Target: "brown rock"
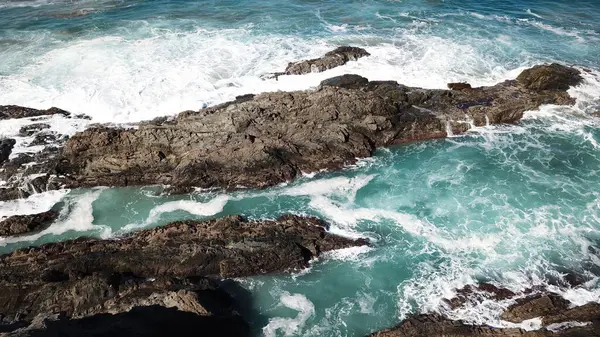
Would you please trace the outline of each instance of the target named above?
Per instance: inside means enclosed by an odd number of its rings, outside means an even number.
[[[519,323],[525,320],[532,319],[532,318],[554,314],[564,311],[569,307],[569,301],[568,301],[557,295],[553,294],[542,294],[540,295],[536,295],[518,300],[517,303],[509,307],[501,316],[502,319],[510,322]]]
[[[51,210],[49,211],[36,214],[24,215],[17,215],[6,218],[0,222],[0,236],[10,236],[23,234],[41,230],[55,220],[58,215],[57,212]]]
[[[505,288],[500,288],[488,283],[482,283],[477,285],[469,285],[457,290],[455,297],[446,301],[452,310],[463,305],[469,301],[480,301],[486,299],[490,299],[496,301],[506,300],[515,296],[515,293]]]
[[[0,105],[0,120],[5,119],[24,118],[48,115],[60,114],[65,116],[69,116],[71,114],[68,112],[54,107],[46,110],[41,110],[12,105],[8,105],[4,106]]]
[[[433,90],[407,87],[392,81],[369,81],[357,75],[347,75],[325,81],[317,90],[241,95],[237,100],[197,111],[186,111],[171,119],[161,118],[139,124],[137,128],[127,129],[102,126],[95,126],[70,138],[63,148],[45,151],[35,160],[36,164],[0,171],[0,179],[12,182],[0,196],[17,196],[13,188],[24,185],[16,177],[43,174],[51,183],[42,188],[145,185],[171,185],[176,189],[193,187],[233,189],[241,187],[263,188],[291,180],[303,172],[338,169],[353,163],[359,158],[371,156],[376,148],[414,141],[446,137],[449,131],[456,135],[471,128],[464,118],[471,119],[475,125],[514,123],[522,117],[524,111],[533,110],[543,104],[570,104],[574,101],[564,90],[530,90],[514,81],[508,81],[489,87],[481,87],[468,90]],[[558,71],[553,77],[560,78],[565,72]]]
[[[461,90],[465,90],[472,89],[471,85],[469,83],[463,82],[459,82],[461,83],[448,83],[447,85],[449,89],[454,90],[460,91]]]
[[[596,337],[600,336],[600,321],[597,319],[587,326],[567,328],[556,333],[545,329],[534,331],[527,331],[516,328],[506,328],[504,329],[485,326],[478,326],[468,325],[461,321],[452,321],[437,315],[417,315],[405,320],[399,325],[393,328],[373,333],[368,337]]]
[[[189,290],[189,286],[177,286],[181,282],[207,277],[237,277],[277,272],[304,268],[311,259],[326,251],[367,244],[367,240],[353,240],[335,236],[326,232],[322,221],[312,218],[293,216],[284,216],[275,221],[247,221],[237,215],[205,221],[181,221],[157,228],[141,231],[119,239],[110,240],[80,239],[21,249],[0,257],[0,315],[8,325],[20,320],[31,321],[36,315],[62,313],[71,318],[83,317],[100,313],[120,313],[137,306],[159,305],[169,307],[172,302],[181,310],[199,312],[203,310],[190,299],[191,294],[177,290]]]
[[[531,90],[566,90],[570,87],[579,84],[583,79],[581,76],[579,71],[573,68],[564,66],[559,64],[554,63],[549,65],[539,65],[523,71],[517,78],[517,81],[524,87]]]
[[[343,65],[350,61],[355,61],[361,57],[370,56],[368,52],[362,48],[346,46],[336,48],[336,49],[327,53],[322,58],[301,61],[289,64],[283,74],[290,75],[297,75],[323,71]]]
[[[4,163],[4,162],[8,161],[13,148],[16,143],[15,139],[8,138],[6,139],[0,139],[0,164]]]

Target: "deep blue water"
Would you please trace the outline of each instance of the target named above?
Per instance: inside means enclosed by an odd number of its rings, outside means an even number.
[[[331,232],[372,238],[372,247],[330,253],[300,275],[271,275],[239,280],[250,292],[252,309],[246,314],[258,336],[359,336],[393,325],[411,313],[437,311],[475,323],[507,326],[498,315],[510,302],[480,303],[451,312],[441,301],[466,284],[486,280],[516,290],[543,284],[577,304],[600,300],[598,246],[600,223],[600,144],[599,120],[590,114],[600,109],[600,3],[596,1],[298,1],[235,1],[23,0],[0,2],[0,104],[17,104],[42,108],[55,106],[94,117],[92,122],[133,122],[222,102],[248,92],[309,89],[327,77],[354,72],[372,79],[392,79],[410,85],[441,89],[450,81],[468,81],[475,85],[488,85],[515,76],[526,66],[552,61],[575,65],[583,71],[586,83],[569,91],[577,100],[575,107],[544,107],[528,114],[519,125],[477,128],[463,136],[394,147],[341,172],[323,173],[263,191],[201,192],[186,196],[156,196],[157,187],[118,189],[105,188],[52,192],[19,201],[0,203],[0,216],[56,208],[62,215],[47,231],[15,239],[0,238],[0,251],[86,235],[108,237],[135,229],[162,225],[174,220],[240,214],[253,218],[273,218],[285,213],[318,215],[331,223]],[[289,61],[314,57],[345,43],[366,48],[372,56],[326,72],[263,81],[259,75],[283,69]],[[47,119],[55,131],[70,134],[86,125],[55,117]],[[571,289],[562,282],[566,272],[576,272],[591,280],[582,289]],[[2,121],[0,135],[13,136],[26,121]],[[17,152],[27,151],[28,138],[17,137]]]

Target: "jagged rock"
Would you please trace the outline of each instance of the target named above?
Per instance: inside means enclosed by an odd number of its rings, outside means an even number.
[[[327,86],[343,88],[352,89],[357,89],[363,87],[369,83],[368,79],[358,75],[351,75],[347,74],[345,75],[339,76],[328,79],[321,82],[321,86],[323,87]]]
[[[310,73],[321,72],[343,65],[350,61],[355,61],[361,57],[370,56],[370,54],[365,50],[361,48],[348,46],[343,46],[337,48],[334,50],[327,53],[321,58],[306,60],[295,62],[290,62],[284,72],[279,72],[265,75],[263,78],[277,78],[283,75],[298,75]]]
[[[523,71],[517,78],[517,81],[527,89],[536,90],[567,90],[570,86],[574,86],[580,83],[583,79],[578,70],[573,68],[564,66],[559,64],[554,63],[549,65],[539,65]]]
[[[511,298],[515,296],[515,293],[505,288],[500,288],[488,283],[483,283],[476,285],[468,285],[456,291],[456,297],[446,301],[450,308],[454,309],[463,305],[470,300],[476,299],[474,300],[480,301],[483,299],[490,299],[495,301],[499,301]]]
[[[8,161],[13,148],[16,143],[15,139],[8,138],[6,139],[1,139],[0,142],[0,164],[4,163],[4,162]]]
[[[368,52],[362,48],[346,46],[336,48],[336,49],[327,53],[322,58],[301,61],[288,64],[284,74],[291,75],[297,75],[315,72],[320,72],[343,65],[350,61],[354,61],[362,57],[371,56]]]
[[[198,336],[247,336],[250,328],[234,307],[233,299],[213,281],[205,278],[159,278],[151,280],[124,274],[95,274],[70,281],[58,280],[44,285],[36,293],[43,298],[23,298],[32,302],[31,312],[38,314],[30,320],[27,314],[20,315],[17,322],[5,326],[5,330],[14,330],[6,336],[129,336]],[[26,294],[31,286],[24,286]],[[11,329],[10,326],[21,328]]]
[[[45,115],[49,115],[60,114],[65,116],[69,116],[71,114],[69,112],[53,107],[49,109],[45,110],[41,110],[12,105],[8,105],[4,106],[0,105],[0,120],[5,119],[24,118],[41,116]]]
[[[325,223],[315,218],[294,216],[289,215],[276,220],[248,221],[238,216],[232,216],[206,221],[181,221],[157,228],[141,231],[118,239],[104,240],[84,238],[21,249],[0,257],[0,316],[4,324],[10,325],[22,321],[30,322],[38,315],[63,313],[69,318],[78,318],[105,313],[121,313],[140,306],[159,305],[201,315],[217,310],[221,303],[210,309],[205,305],[206,301],[197,301],[197,281],[209,277],[240,277],[302,268],[308,265],[309,260],[329,250],[367,244],[366,240],[355,240],[334,236],[325,231]]]
[[[50,125],[45,123],[36,123],[32,124],[26,125],[20,128],[19,132],[19,136],[26,137],[31,136],[36,133],[42,130],[50,128]]]
[[[128,129],[97,126],[75,135],[68,140],[58,164],[53,169],[70,178],[67,187],[146,185],[155,184],[233,189],[241,186],[259,188],[275,185],[292,179],[303,172],[313,172],[325,169],[337,169],[373,154],[376,148],[401,143],[447,136],[449,129],[455,134],[466,131],[470,126],[464,119],[471,119],[475,125],[514,123],[522,117],[524,111],[533,110],[543,104],[570,104],[574,102],[565,91],[529,90],[513,81],[507,81],[494,86],[458,91],[411,88],[392,82],[368,81],[355,75],[327,81],[316,90],[267,93],[243,97],[237,100],[197,111],[186,111],[173,118],[140,123],[137,128]],[[351,88],[326,85],[331,82],[350,84]]]
[[[0,221],[0,236],[7,236],[18,235],[36,231],[41,229],[48,225],[58,216],[57,212],[51,210],[45,212],[27,215],[15,215]]]
[[[454,90],[459,90],[457,91],[463,90],[472,89],[471,85],[468,83],[464,82],[461,82],[457,83],[448,83],[447,85],[449,89]]]
[[[495,328],[487,326],[475,326],[466,324],[461,321],[456,321],[450,320],[438,315],[416,315],[405,320],[399,325],[393,328],[373,333],[368,337],[477,337],[596,337],[600,336],[600,322],[597,315],[595,320],[586,326],[580,327],[572,327],[556,332],[543,329],[532,331],[527,331],[516,328]]]
[[[502,319],[511,322],[518,323],[533,318],[557,313],[566,310],[569,306],[569,301],[568,301],[557,295],[553,294],[540,294],[542,295],[537,295],[518,300],[517,303],[509,307],[501,316]]]

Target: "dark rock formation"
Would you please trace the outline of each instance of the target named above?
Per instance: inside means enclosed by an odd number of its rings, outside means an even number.
[[[565,300],[560,296],[553,294],[540,294],[518,300],[517,303],[508,308],[501,316],[502,319],[510,322],[519,323],[525,320],[550,314],[566,310],[569,306],[569,301]]]
[[[46,145],[54,143],[58,140],[58,138],[56,134],[52,132],[41,132],[37,134],[36,135],[29,145],[30,146]]]
[[[570,308],[570,302],[553,293],[544,292],[518,299],[515,304],[511,305],[500,317],[504,320],[519,323],[532,318],[541,317],[542,321],[542,328],[534,331],[527,331],[516,328],[495,328],[487,326],[474,326],[461,321],[454,321],[437,314],[423,314],[410,317],[394,328],[383,330],[372,334],[371,337],[465,337],[469,336],[490,337],[568,337],[600,336],[600,303],[591,303],[578,307]],[[447,301],[453,309],[470,302],[481,302],[485,300],[500,301],[515,298],[524,294],[516,294],[509,290],[484,283],[476,286],[469,285],[457,291],[457,297]],[[571,326],[570,322],[577,322],[585,326]],[[534,291],[530,290],[524,293]]]
[[[362,48],[346,46],[336,48],[336,49],[327,53],[322,57],[320,58],[289,63],[284,73],[287,75],[299,75],[314,72],[320,72],[343,65],[350,61],[355,61],[361,57],[370,56],[368,52]]]
[[[572,104],[572,100],[565,91],[547,90],[529,90],[514,81],[509,81],[493,86],[460,91],[432,90],[406,87],[395,82],[367,82],[364,78],[354,75],[326,80],[318,90],[268,93],[246,97],[196,112],[186,111],[170,121],[164,118],[140,124],[136,129],[96,127],[75,135],[66,142],[61,162],[53,169],[71,178],[66,184],[71,187],[104,185],[111,186],[162,184],[176,186],[218,187],[231,189],[241,186],[260,188],[281,183],[292,179],[302,172],[312,172],[324,169],[337,169],[354,162],[359,158],[372,155],[376,148],[412,141],[444,137],[450,132],[457,134],[469,129],[469,123],[460,122],[470,118],[476,125],[517,122],[525,111],[535,109],[542,104]]]
[[[51,210],[49,211],[35,214],[25,215],[18,215],[12,216],[0,221],[0,236],[7,236],[18,235],[27,233],[37,231],[42,229],[56,219],[58,213]]]
[[[353,240],[335,236],[325,231],[323,222],[314,218],[284,216],[275,221],[247,221],[240,217],[231,216],[214,220],[176,222],[166,226],[142,231],[114,240],[81,239],[21,249],[0,257],[0,323],[13,326],[23,321],[27,325],[40,315],[45,316],[62,313],[68,320],[108,313],[120,315],[138,307],[161,306],[199,315],[231,315],[229,302],[223,303],[223,296],[213,292],[215,287],[206,277],[237,277],[304,268],[310,259],[330,250],[367,244],[367,240]],[[103,316],[102,320],[119,321],[118,317]],[[99,323],[91,326],[101,328]]]
[[[302,172],[338,169],[373,154],[376,148],[407,142],[445,137],[450,133],[459,134],[470,129],[469,119],[476,125],[518,122],[524,111],[535,109],[543,104],[571,104],[574,100],[563,90],[540,90],[528,89],[516,81],[508,81],[489,87],[481,87],[468,90],[433,90],[407,87],[392,81],[370,81],[358,75],[346,75],[326,80],[315,90],[242,95],[234,101],[197,111],[186,111],[173,118],[160,118],[139,124],[137,128],[127,129],[97,125],[75,135],[62,146],[63,137],[53,146],[47,146],[42,152],[32,155],[34,164],[20,165],[5,163],[0,171],[0,179],[10,182],[0,190],[0,200],[22,197],[38,191],[63,187],[117,186],[168,184],[175,190],[188,190],[192,187],[233,189],[241,187],[262,188],[275,185],[292,179]],[[549,81],[548,87],[557,87],[561,83],[572,83],[572,71],[562,71],[562,66],[551,76],[554,66],[547,66],[545,72],[534,72],[527,75],[530,80],[543,81],[535,73]],[[36,175],[35,185],[21,180],[32,175]]]
[[[600,318],[596,315],[594,320],[590,321],[588,325],[581,327],[573,327],[563,330],[555,332],[543,329],[532,331],[527,331],[516,328],[506,328],[504,329],[485,326],[478,326],[468,325],[460,321],[456,321],[450,320],[438,315],[417,315],[403,321],[400,325],[393,328],[380,331],[369,335],[369,337],[473,337],[595,337],[600,336]]]
[[[65,116],[69,116],[71,114],[69,112],[53,107],[49,109],[45,110],[41,110],[12,105],[4,106],[0,105],[0,120],[5,119],[24,118],[41,116],[48,115],[61,114]]]
[[[42,305],[46,311],[30,319],[26,313],[21,314],[15,324],[4,325],[4,330],[13,331],[5,335],[14,337],[69,336],[188,336],[248,336],[249,327],[234,307],[233,299],[212,280],[200,277],[179,279],[171,278],[144,279],[124,274],[95,274],[70,281],[59,279],[48,279],[40,292],[44,298],[23,297],[24,301],[36,301]],[[25,294],[29,290],[32,286],[25,286]]]
[[[306,60],[295,62],[290,62],[284,72],[271,73],[262,77],[265,78],[277,78],[284,75],[297,75],[320,72],[340,66],[344,65],[350,61],[355,61],[361,57],[370,56],[370,54],[365,50],[361,48],[348,46],[343,46],[337,48],[334,50],[327,53],[321,58]]]
[[[5,139],[1,139],[0,142],[0,164],[4,163],[4,162],[8,161],[13,148],[16,143],[15,139],[7,138]]]
[[[454,90],[459,90],[457,91],[463,90],[472,89],[471,85],[469,83],[463,82],[460,82],[456,83],[448,83],[447,85],[449,89]]]
[[[20,128],[19,132],[19,136],[26,137],[31,136],[45,129],[51,128],[49,127],[51,126],[45,123],[34,123],[36,124],[32,124],[26,125]]]
[[[516,293],[504,288],[500,288],[488,283],[483,283],[476,285],[469,285],[457,290],[456,296],[450,300],[446,300],[446,303],[453,309],[463,305],[470,300],[490,299],[495,301],[499,301],[514,297]]]
[[[539,65],[523,71],[517,78],[517,81],[527,89],[536,90],[567,90],[570,86],[574,86],[583,81],[579,71],[573,68],[554,63],[549,65]]]

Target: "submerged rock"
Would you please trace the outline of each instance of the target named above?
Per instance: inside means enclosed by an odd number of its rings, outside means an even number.
[[[32,124],[26,125],[20,128],[19,132],[19,136],[26,137],[31,136],[43,130],[51,128],[50,127],[50,125],[45,123],[36,123]]]
[[[41,110],[12,105],[8,105],[4,106],[0,105],[0,120],[5,119],[24,118],[41,116],[45,115],[49,115],[60,114],[68,117],[70,113],[64,110],[53,107],[49,109],[45,110]]]
[[[11,216],[1,221],[0,222],[0,236],[10,236],[23,234],[33,232],[42,229],[56,219],[58,213],[51,210],[49,211],[35,214],[25,215],[17,215]]]
[[[7,326],[21,322],[29,324],[39,315],[63,314],[68,320],[106,313],[121,315],[137,307],[160,306],[201,315],[231,314],[230,302],[223,300],[223,295],[204,290],[212,284],[206,277],[223,278],[247,276],[305,268],[311,259],[326,251],[367,244],[366,240],[354,240],[335,236],[326,232],[322,221],[309,217],[283,216],[277,220],[249,221],[237,216],[204,221],[180,221],[162,227],[141,231],[118,239],[102,240],[84,238],[21,249],[0,257],[0,321]]]

